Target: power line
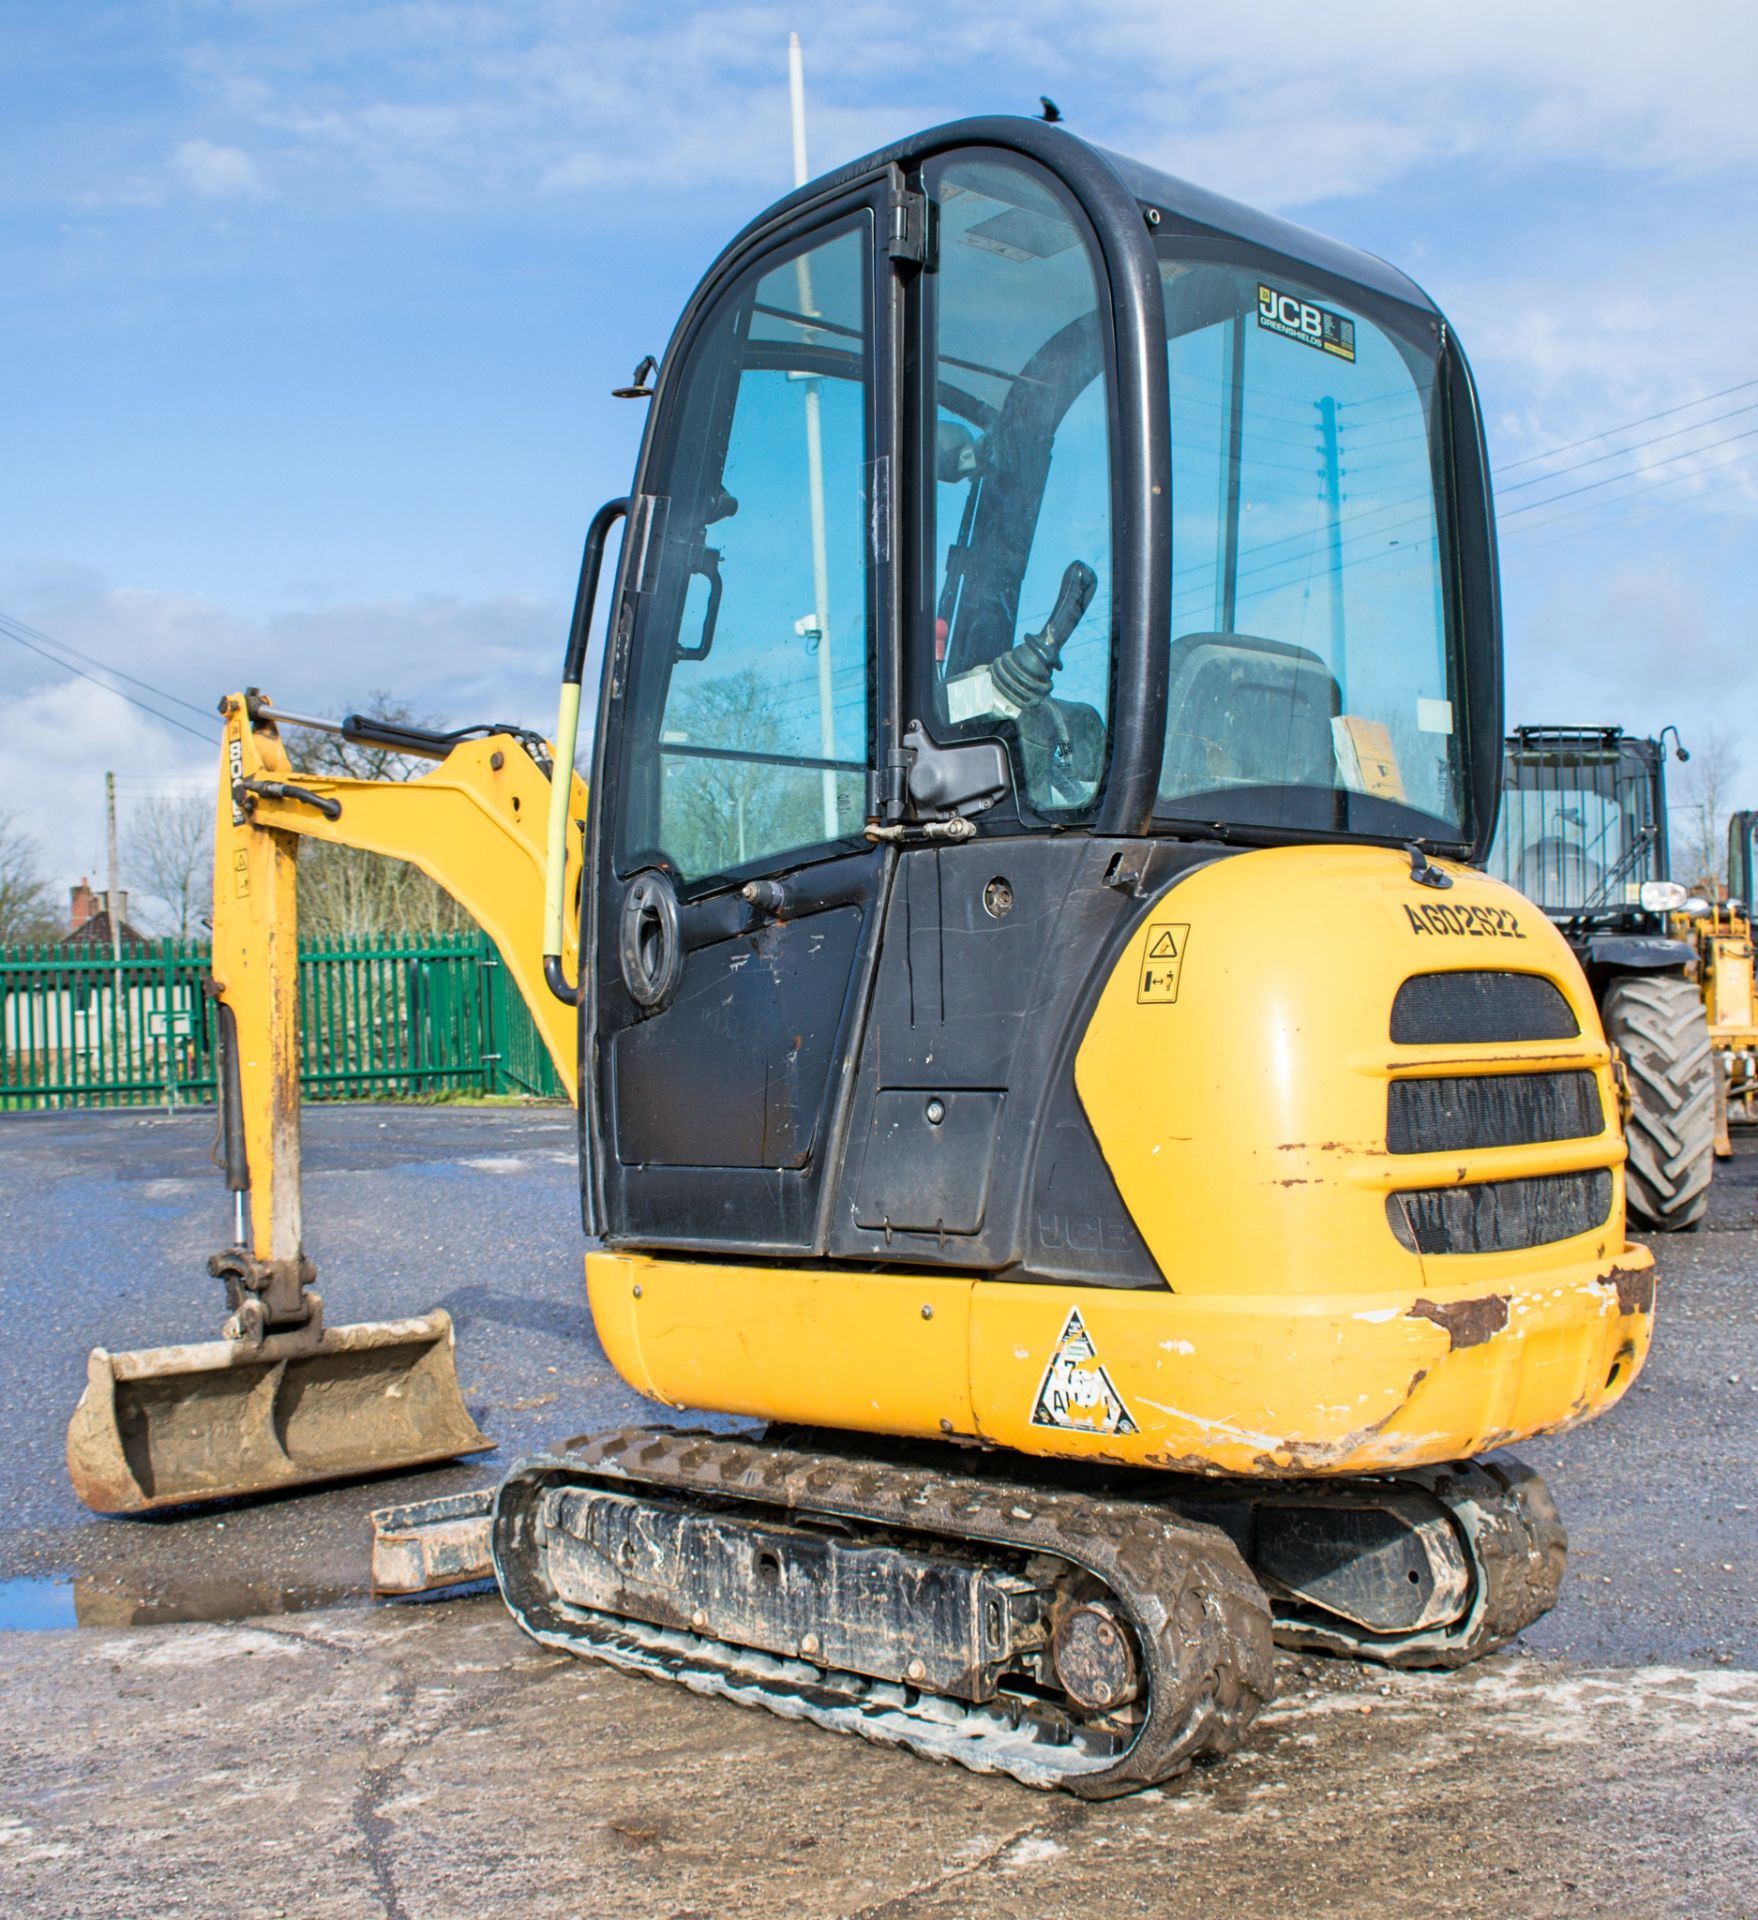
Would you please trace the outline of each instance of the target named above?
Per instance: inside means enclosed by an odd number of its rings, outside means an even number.
[[[1646,483],[1623,495],[1596,500],[1563,511],[1543,521],[1528,521],[1508,529],[1508,538],[1512,539],[1554,526],[1564,521],[1609,508],[1616,509],[1670,488],[1688,484],[1704,476],[1736,465],[1758,450],[1750,446],[1742,446],[1724,460],[1680,472],[1658,473],[1651,469],[1622,477],[1641,480]],[[1700,493],[1684,497],[1701,498],[1707,495]],[[1708,493],[1719,492],[1722,488],[1711,488]]]
[[[1545,548],[1586,534],[1599,532],[1645,516],[1650,513],[1672,510],[1685,505],[1693,505],[1743,484],[1749,485],[1752,477],[1748,472],[1733,475],[1719,484],[1697,492],[1680,495],[1668,500],[1641,500],[1630,512],[1619,514],[1559,533],[1548,539],[1521,546],[1516,551],[1522,555],[1535,553]],[[1513,530],[1517,533],[1535,532],[1553,526],[1556,522],[1544,522]],[[1724,467],[1733,466],[1756,449],[1744,449],[1740,455],[1718,464]],[[1594,507],[1623,502],[1594,502]],[[1688,474],[1673,479],[1697,477]],[[1571,516],[1559,515],[1558,521]]]
[[[10,628],[39,642],[82,660],[86,663],[185,709],[203,719],[211,719],[212,710],[189,702],[173,693],[115,667],[104,661],[34,627],[10,615],[0,613],[0,628]]]
[[[165,724],[179,729],[211,746],[217,739],[216,735],[199,733],[195,728],[174,717],[163,713],[69,661],[62,659],[27,638],[4,619],[0,619],[0,633],[53,664],[120,698]]]
[[[1635,474],[1689,459],[1718,447],[1758,436],[1758,427],[1708,442],[1699,447],[1685,450],[1652,463],[1650,467],[1633,469],[1626,473],[1609,476],[1508,510],[1506,514],[1498,513],[1498,520],[1516,518],[1522,514],[1540,509],[1634,476]]]
[[[1709,402],[1758,385],[1758,379],[1741,382],[1729,387],[1641,418],[1623,423],[1576,441],[1535,454],[1499,467],[1498,472],[1511,472],[1525,466],[1598,441]]]
[[[1680,436],[1697,432],[1711,425],[1758,410],[1758,401],[1738,408],[1725,411],[1679,429],[1575,462],[1565,468],[1520,482],[1502,490],[1507,493],[1537,485],[1610,459],[1618,458]]]

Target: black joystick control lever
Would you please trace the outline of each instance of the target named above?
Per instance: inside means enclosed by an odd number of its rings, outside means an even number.
[[[1045,699],[1051,691],[1054,675],[1060,665],[1063,646],[1090,606],[1098,581],[1094,569],[1077,559],[1066,567],[1054,608],[1041,631],[1030,636],[993,662],[990,671],[995,690],[1021,711]]]

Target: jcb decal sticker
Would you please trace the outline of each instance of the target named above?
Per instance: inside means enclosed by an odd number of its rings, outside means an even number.
[[[1150,923],[1138,981],[1138,1003],[1173,1003],[1177,1001],[1184,957],[1188,947],[1190,928],[1189,923]]]
[[[1258,287],[1258,323],[1261,328],[1330,354],[1352,364],[1355,360],[1355,323],[1351,318],[1261,282]]]
[[[1403,908],[1412,931],[1419,935],[1526,939],[1513,911],[1497,907],[1477,905],[1458,906],[1426,904],[1419,908],[1406,903]]]
[[[1031,1423],[1036,1426],[1106,1435],[1129,1435],[1139,1430],[1104,1367],[1100,1364],[1077,1307],[1071,1309],[1037,1392]]]

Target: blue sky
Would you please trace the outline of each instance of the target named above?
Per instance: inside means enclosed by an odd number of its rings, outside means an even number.
[[[0,484],[0,610],[205,706],[246,679],[293,705],[336,712],[380,687],[439,717],[547,722],[582,528],[596,503],[627,486],[642,410],[609,397],[644,351],[658,352],[694,280],[724,238],[789,184],[784,55],[790,26],[805,38],[813,165],[826,168],[921,124],[1057,98],[1075,131],[1388,256],[1420,279],[1450,313],[1478,372],[1502,478],[1511,718],[1676,722],[1700,741],[1719,728],[1744,762],[1743,804],[1758,804],[1758,436],[1757,385],[1542,462],[1541,452],[1758,377],[1757,11],[1746,4],[1488,3],[1446,12],[1345,1],[1179,9],[1142,0],[962,11],[864,0],[804,15],[787,7],[300,0],[5,0],[0,6],[0,387],[8,457]],[[124,801],[208,772],[199,744],[0,640],[0,802],[36,835],[58,884],[99,863],[102,768],[124,769]],[[1516,484],[1683,426],[1691,431],[1530,488]],[[1548,509],[1546,496],[1628,473]]]

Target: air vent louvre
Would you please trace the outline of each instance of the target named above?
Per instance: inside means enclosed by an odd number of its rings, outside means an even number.
[[[1502,1252],[1545,1245],[1593,1230],[1606,1222],[1612,1207],[1612,1177],[1604,1168],[1554,1175],[1393,1193],[1387,1196],[1387,1216],[1395,1235],[1409,1250],[1426,1255]]]
[[[1391,1040],[1400,1045],[1479,1044],[1570,1039],[1579,1036],[1580,1026],[1568,1002],[1556,984],[1543,976],[1501,971],[1470,970],[1416,975],[1404,981],[1395,997],[1391,1017]]]
[[[1450,1152],[1594,1137],[1603,1130],[1603,1109],[1595,1075],[1585,1069],[1527,1074],[1502,1074],[1396,1080],[1388,1087],[1387,1148],[1391,1154]]]

